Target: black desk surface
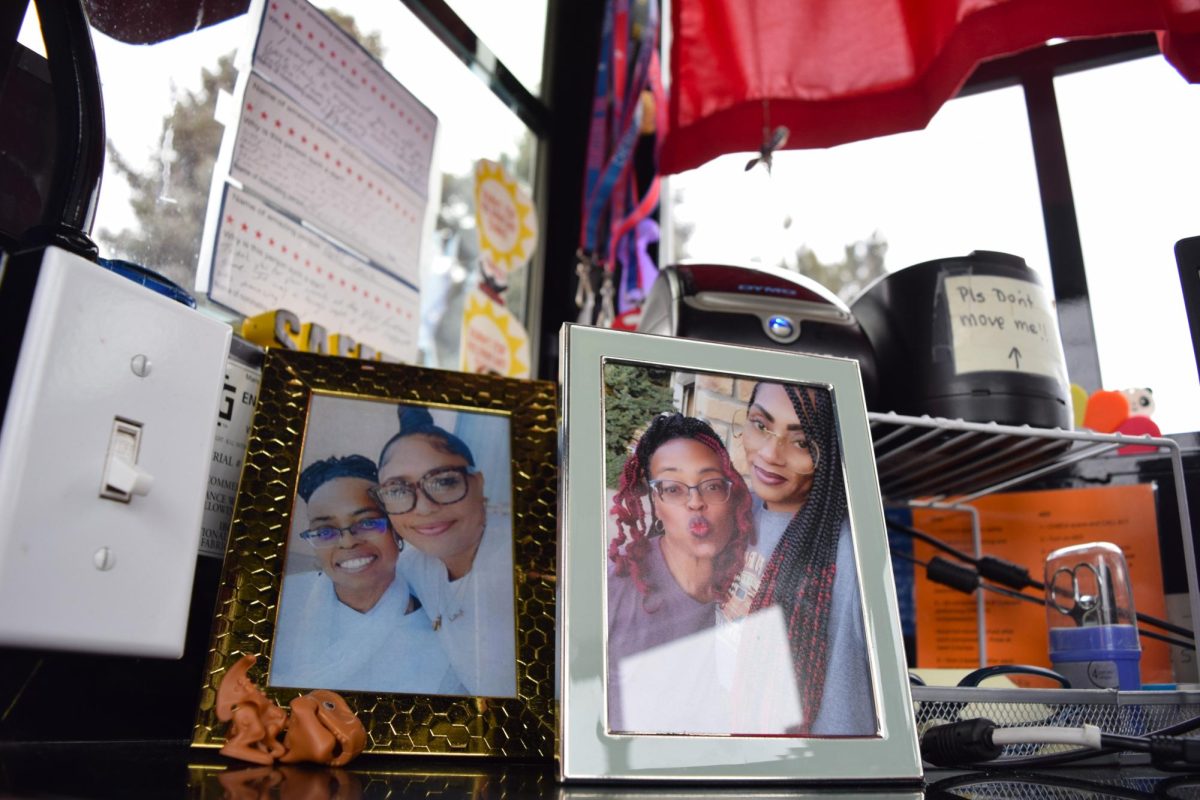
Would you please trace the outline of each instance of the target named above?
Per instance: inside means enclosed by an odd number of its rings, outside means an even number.
[[[551,764],[362,756],[347,768],[333,769],[303,766],[267,768],[233,762],[210,750],[192,750],[185,741],[60,743],[0,743],[0,798],[157,798],[162,797],[227,798],[231,800],[355,800],[359,798],[469,798],[473,800],[520,798],[586,799],[663,797],[752,800],[756,798],[843,796],[853,795],[880,798],[1073,798],[1077,797],[1160,798],[1200,798],[1200,775],[1162,774],[1145,767],[1079,767],[1039,773],[1017,772],[972,773],[930,772],[923,787],[835,786],[817,787],[797,785],[720,786],[558,785]]]

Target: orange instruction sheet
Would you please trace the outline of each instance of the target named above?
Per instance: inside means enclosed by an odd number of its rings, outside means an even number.
[[[1136,612],[1166,618],[1157,532],[1153,485],[1138,485],[1023,492],[988,496],[972,503],[979,510],[983,553],[1003,558],[1028,568],[1033,579],[1044,582],[1043,567],[1046,554],[1061,547],[1096,541],[1110,542],[1122,548],[1130,570]],[[975,598],[926,580],[919,566],[915,583],[917,664],[922,667],[973,668],[979,665],[976,627]],[[985,591],[988,663],[1049,666],[1046,610],[1038,606]],[[952,511],[913,509],[913,525],[968,553],[973,553],[970,514]],[[1143,683],[1172,683],[1168,645],[1142,636],[1141,678]],[[923,561],[941,553],[923,542],[915,542],[914,556]]]

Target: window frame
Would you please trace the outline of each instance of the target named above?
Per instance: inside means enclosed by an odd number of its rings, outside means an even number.
[[[1142,58],[1160,53],[1155,36],[1150,33],[1047,45],[1017,55],[980,64],[956,96],[960,97],[1020,84],[1024,91],[1057,311],[1068,371],[1074,382],[1083,386],[1102,386],[1101,373],[1083,253],[1054,81],[1055,77]]]

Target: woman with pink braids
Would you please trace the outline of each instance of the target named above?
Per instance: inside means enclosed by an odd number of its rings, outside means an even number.
[[[665,657],[649,668],[644,658],[634,658],[654,651],[671,653],[670,646],[715,626],[718,604],[728,596],[732,582],[741,569],[753,528],[750,492],[731,464],[727,451],[709,424],[674,412],[654,419],[625,463],[611,512],[619,530],[609,546],[610,566],[608,581],[608,724],[609,730],[650,733],[693,732],[688,730],[631,730],[621,683],[645,686],[675,680],[692,665]],[[687,729],[687,710],[668,703],[670,715],[658,718],[680,720]]]

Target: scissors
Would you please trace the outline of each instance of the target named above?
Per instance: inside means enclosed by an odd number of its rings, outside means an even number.
[[[1097,567],[1085,562],[1071,567],[1060,567],[1053,573],[1050,584],[1051,604],[1061,613],[1071,618],[1077,626],[1090,626],[1116,624],[1118,616],[1114,601],[1112,579],[1109,568],[1103,562]],[[1070,597],[1070,606],[1059,602],[1059,596]]]

